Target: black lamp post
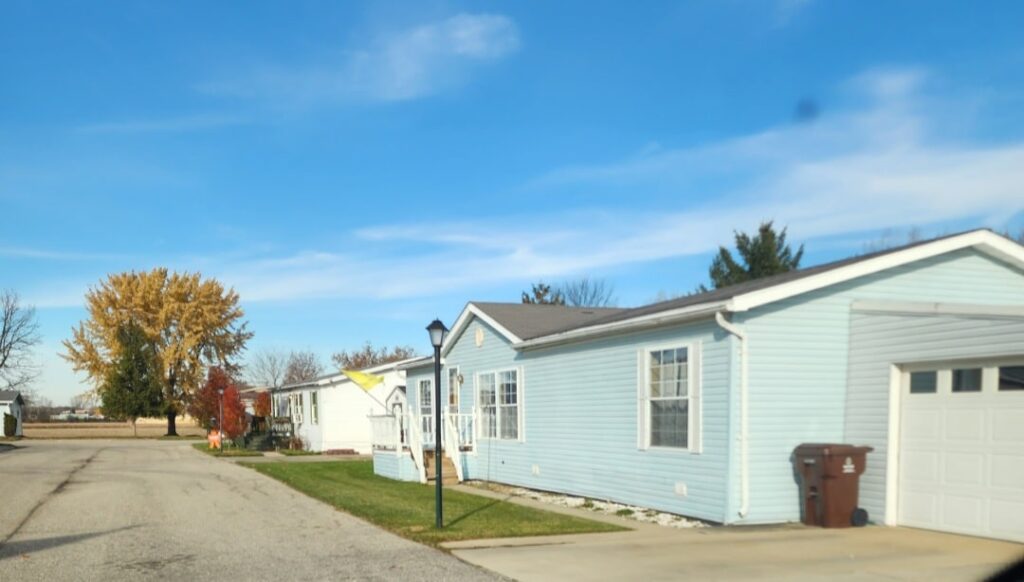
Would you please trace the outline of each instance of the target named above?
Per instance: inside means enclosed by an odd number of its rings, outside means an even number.
[[[441,428],[441,416],[442,412],[440,390],[441,366],[441,348],[448,330],[439,319],[435,319],[427,328],[434,351],[434,409],[435,423],[434,438],[435,442],[434,449],[434,454],[436,474],[436,491],[435,495],[436,507],[436,528],[441,529],[443,525],[442,490],[442,472],[441,453],[442,449]]]
[[[224,389],[220,387],[217,391],[220,397],[219,404],[220,411],[219,420],[219,425],[218,427],[220,436],[221,448],[222,453],[224,449],[224,430],[223,415]]]

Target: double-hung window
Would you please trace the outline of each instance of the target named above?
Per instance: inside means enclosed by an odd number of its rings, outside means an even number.
[[[459,414],[459,404],[460,376],[458,367],[453,367],[448,369],[448,410],[449,414]]]
[[[640,428],[639,441],[641,448],[671,448],[699,452],[700,429],[699,424],[699,346],[695,344],[646,349],[641,352],[638,420]]]
[[[432,442],[432,437],[434,426],[433,416],[434,412],[433,407],[433,382],[429,379],[422,379],[418,381],[418,393],[417,393],[420,410],[420,415],[422,424],[421,427],[422,432],[429,442]]]
[[[301,424],[303,421],[303,405],[302,392],[294,393],[289,396],[289,410],[294,424]]]
[[[509,440],[521,440],[522,406],[522,385],[521,372],[517,369],[494,372],[482,373],[477,376],[478,402],[480,421],[480,438]]]
[[[310,395],[311,415],[311,424],[317,425],[319,420],[318,413],[318,391],[312,391]]]

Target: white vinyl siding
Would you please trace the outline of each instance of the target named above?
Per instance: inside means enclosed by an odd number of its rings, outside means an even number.
[[[480,425],[480,438],[508,440],[521,440],[522,418],[522,385],[520,369],[512,369],[478,374],[477,378]]]

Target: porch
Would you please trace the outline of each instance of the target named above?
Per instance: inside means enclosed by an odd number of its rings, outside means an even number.
[[[431,414],[390,414],[369,416],[372,432],[372,442],[375,474],[400,480],[413,480],[426,483],[434,479],[436,462],[439,456],[445,482],[460,482],[465,479],[465,455],[470,454],[475,450],[475,414],[444,411],[442,418],[440,439],[435,435],[435,417]],[[440,455],[436,454],[440,440]],[[446,476],[453,476],[454,480],[450,481]]]

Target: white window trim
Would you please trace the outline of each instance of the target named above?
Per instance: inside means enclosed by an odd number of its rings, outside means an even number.
[[[474,377],[475,405],[477,416],[475,420],[477,439],[497,442],[525,442],[524,425],[524,375],[522,367],[508,367],[476,373]],[[516,377],[517,438],[501,438],[500,413],[500,401],[498,375],[505,372],[514,372]],[[482,420],[484,415],[482,408],[480,394],[480,383],[479,378],[483,376],[494,376],[495,406],[496,410],[495,417],[495,437],[484,435],[482,429],[483,424]]]
[[[639,450],[663,451],[684,454],[700,454],[702,450],[702,387],[703,383],[702,350],[702,341],[682,341],[647,345],[638,350],[637,355],[637,445]],[[651,353],[665,350],[685,348],[687,352],[687,398],[688,404],[687,447],[654,446],[650,444],[650,398],[649,394],[650,384],[650,371],[648,363]]]

